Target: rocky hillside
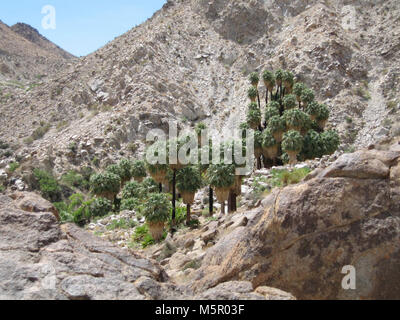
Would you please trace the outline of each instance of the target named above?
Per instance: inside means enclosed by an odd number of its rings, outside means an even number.
[[[378,140],[384,140],[399,134],[398,116],[399,108],[399,75],[400,7],[398,1],[329,1],[241,1],[221,0],[187,1],[171,0],[145,23],[121,36],[94,53],[71,64],[27,92],[17,91],[11,97],[3,98],[1,103],[0,136],[12,145],[19,159],[48,163],[58,172],[99,159],[106,164],[122,156],[132,155],[141,150],[141,142],[151,128],[167,129],[167,119],[178,119],[183,127],[188,127],[201,120],[218,129],[237,127],[245,118],[247,79],[249,72],[282,67],[293,70],[297,78],[316,90],[318,100],[329,104],[332,114],[328,126],[337,128],[341,134],[344,150],[368,145]],[[71,142],[76,146],[74,154],[69,151]]]
[[[39,82],[43,78],[62,69],[66,61],[74,59],[74,57],[45,38],[35,29],[28,25],[19,23],[10,27],[0,21],[0,83],[1,89],[5,91],[9,88],[19,89],[35,82]],[[9,92],[14,93],[10,89]]]
[[[12,30],[29,41],[46,50],[66,59],[73,59],[74,57],[73,55],[67,52],[56,45],[44,37],[34,28],[24,23],[18,23],[10,27]]]

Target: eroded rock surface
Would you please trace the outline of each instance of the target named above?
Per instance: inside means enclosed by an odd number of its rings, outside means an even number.
[[[396,299],[400,296],[400,208],[398,200],[399,188],[399,165],[400,151],[391,151],[363,150],[355,153],[343,155],[334,163],[311,179],[297,185],[275,190],[263,201],[263,210],[248,222],[248,227],[239,227],[222,239],[212,248],[207,251],[202,267],[198,270],[193,288],[200,291],[217,286],[220,282],[236,280],[249,281],[255,286],[272,286],[292,293],[299,299]],[[356,270],[356,290],[343,290],[341,284],[344,276],[341,272],[343,267],[351,264]]]

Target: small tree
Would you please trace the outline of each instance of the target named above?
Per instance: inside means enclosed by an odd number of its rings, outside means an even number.
[[[284,137],[282,143],[282,147],[283,151],[287,153],[289,157],[289,163],[292,164],[296,164],[297,162],[297,156],[301,151],[303,147],[303,138],[299,132],[294,130],[290,130],[284,134]]]
[[[90,213],[92,217],[101,217],[105,216],[111,212],[112,210],[112,203],[110,200],[103,198],[97,198],[90,202],[89,209]]]
[[[103,174],[95,174],[91,176],[90,181],[91,190],[96,196],[105,198],[111,201],[114,201],[116,196],[120,190],[121,182],[120,176],[110,172],[106,172]]]
[[[131,166],[131,174],[132,176],[135,180],[136,181],[140,183],[144,180],[143,179],[147,177],[146,166],[145,162],[140,160],[136,160],[138,161],[134,161]]]
[[[215,189],[217,198],[221,205],[221,212],[225,214],[225,203],[228,199],[230,191],[235,182],[235,165],[227,165],[223,163],[218,164],[212,164],[207,171],[207,179],[210,185]]]
[[[165,224],[168,220],[171,209],[171,204],[169,200],[167,195],[162,193],[153,193],[149,195],[143,210],[143,214],[149,227],[150,233],[155,241],[158,241],[162,239],[165,226]]]
[[[202,181],[200,172],[198,168],[193,166],[188,166],[178,171],[176,176],[177,182],[177,187],[182,196],[184,202],[187,206],[187,225],[190,221],[190,217],[191,211],[190,213],[191,206],[194,202],[195,194],[202,186]]]

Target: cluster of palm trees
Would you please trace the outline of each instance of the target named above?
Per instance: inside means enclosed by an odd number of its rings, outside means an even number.
[[[248,90],[248,96],[250,100],[246,121],[241,127],[255,130],[255,147],[254,151],[258,169],[284,163],[294,164],[299,160],[313,159],[324,155],[333,153],[338,147],[340,143],[338,134],[333,130],[324,131],[330,113],[328,107],[315,101],[315,93],[302,82],[296,82],[292,72],[280,69],[274,72],[270,71],[264,71],[262,77],[265,88],[265,107],[262,106],[259,88],[260,77],[258,73],[254,72],[249,75],[251,86]]]

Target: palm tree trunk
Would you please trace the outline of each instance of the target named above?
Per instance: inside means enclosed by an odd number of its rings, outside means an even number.
[[[172,214],[172,223],[171,230],[173,234],[174,230],[174,229],[176,221],[176,169],[174,169],[173,172],[173,187],[172,185],[173,190],[172,209],[173,207]]]
[[[212,216],[213,214],[213,199],[214,201],[213,194],[213,189],[210,185],[209,190],[209,215]]]
[[[187,204],[187,211],[186,224],[189,225],[191,218],[191,205],[189,204]]]
[[[162,193],[162,183],[160,183],[159,186],[159,193]]]
[[[221,203],[221,213],[224,214],[225,214],[225,201]]]

